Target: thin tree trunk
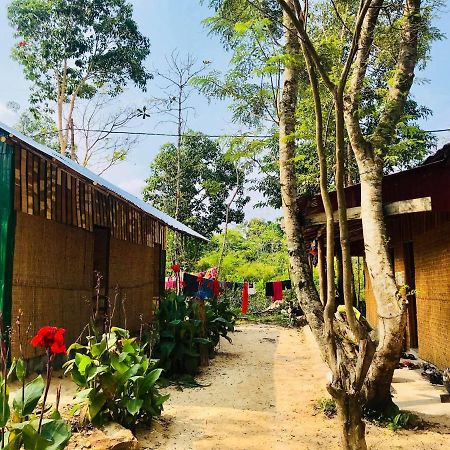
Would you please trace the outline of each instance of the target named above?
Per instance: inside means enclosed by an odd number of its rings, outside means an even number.
[[[366,262],[377,307],[378,323],[378,342],[377,351],[366,381],[366,397],[369,408],[383,409],[391,404],[390,387],[394,371],[397,368],[402,346],[404,332],[406,324],[406,306],[403,299],[399,296],[389,255],[388,242],[382,206],[382,166],[370,160],[357,161],[362,164],[364,169],[360,168],[361,178],[361,215],[363,223],[363,232],[365,247]]]
[[[295,291],[313,334],[318,342],[324,359],[327,360],[323,335],[323,308],[313,282],[309,266],[307,252],[300,221],[301,216],[298,204],[297,180],[294,162],[296,146],[293,136],[295,129],[295,113],[299,84],[299,70],[294,61],[286,65],[284,72],[283,88],[280,103],[279,152],[280,183],[285,230],[287,241],[289,260]],[[286,45],[286,53],[299,54],[300,46],[296,32],[288,16],[284,12],[282,21],[285,25]]]

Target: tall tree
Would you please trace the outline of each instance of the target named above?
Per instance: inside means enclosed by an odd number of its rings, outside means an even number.
[[[15,35],[20,41],[12,51],[12,56],[23,66],[25,77],[33,83],[31,98],[32,104],[56,104],[57,123],[60,153],[65,154],[68,149],[70,133],[75,105],[79,98],[91,98],[100,88],[105,89],[112,95],[119,93],[129,81],[144,90],[147,82],[151,77],[143,64],[150,51],[150,41],[141,34],[132,16],[133,10],[131,4],[125,0],[12,0],[8,8],[8,16],[11,24],[16,30]]]
[[[161,122],[168,122],[176,125],[176,173],[173,179],[176,188],[175,199],[175,209],[173,212],[174,219],[180,220],[180,212],[181,198],[184,194],[181,188],[182,186],[183,169],[181,151],[182,153],[183,138],[187,125],[189,113],[195,112],[190,102],[191,97],[195,90],[191,83],[193,79],[204,71],[207,66],[210,62],[206,60],[199,64],[195,58],[189,54],[185,57],[181,57],[177,51],[173,51],[169,57],[165,57],[167,66],[165,70],[156,70],[157,77],[165,84],[161,87],[162,96],[152,98],[150,104],[150,110],[161,116]],[[181,254],[181,241],[182,237],[181,233],[174,231],[173,250],[173,261],[177,262]]]
[[[143,193],[144,199],[151,202],[157,207],[167,213],[173,215],[177,207],[179,212],[178,216],[180,220],[200,233],[208,237],[220,229],[220,225],[225,221],[227,210],[226,203],[232,193],[237,192],[235,200],[229,211],[229,221],[239,223],[243,221],[244,215],[243,208],[249,199],[244,193],[245,174],[240,170],[239,183],[236,187],[236,165],[226,157],[218,142],[211,139],[200,133],[188,132],[183,135],[182,145],[179,153],[176,145],[171,143],[163,145],[151,165],[150,175]],[[200,253],[198,246],[189,242],[185,242],[184,249],[181,253],[180,259],[188,268],[197,260]],[[177,185],[173,182],[177,174],[177,165],[178,157],[183,168],[183,175],[180,181],[180,190],[182,194],[177,202]]]
[[[416,46],[419,27],[411,26],[412,16],[402,13],[402,1],[385,8],[386,12],[377,4],[367,1],[357,3],[339,2],[321,2],[311,5],[313,15],[309,10],[307,1],[303,4],[297,0],[277,0],[283,10],[283,25],[285,36],[284,80],[279,111],[280,116],[279,129],[280,183],[291,267],[298,296],[324,356],[334,376],[328,388],[337,402],[342,425],[343,444],[345,448],[366,448],[361,410],[361,402],[374,399],[375,383],[382,387],[377,391],[382,394],[380,404],[390,403],[389,388],[392,375],[389,371],[395,366],[399,355],[398,341],[402,338],[402,316],[391,329],[395,345],[383,350],[386,340],[379,340],[377,355],[372,361],[374,348],[366,330],[355,319],[352,308],[350,279],[351,271],[349,256],[345,198],[343,190],[345,183],[353,179],[348,176],[352,157],[352,141],[345,135],[345,100],[350,78],[356,69],[361,36],[367,19],[375,9],[386,13],[386,21],[378,28],[380,41],[376,47],[395,56],[389,61],[376,59],[358,92],[360,124],[366,135],[380,119],[379,114],[390,102],[382,92],[389,92],[390,74],[399,72],[397,53],[402,46],[405,28],[416,34]],[[305,112],[298,109],[303,98],[309,98],[309,110],[313,115],[313,141],[319,157],[320,186],[327,217],[328,292],[322,292],[324,309],[308,275],[304,244],[302,237],[302,213],[299,209],[297,199],[302,190],[295,169],[297,139],[311,138],[310,134],[299,134],[297,123],[306,121]],[[339,229],[344,270],[344,296],[349,327],[334,319],[334,284],[333,217],[327,191],[331,186],[338,190]],[[403,103],[399,117],[392,124],[390,139],[398,145],[401,132],[400,119],[406,119],[408,88],[403,93]],[[328,124],[334,128],[332,137],[336,170],[333,183],[330,183],[330,171],[325,152],[329,130]],[[402,150],[401,144],[390,148],[386,153],[382,170],[376,174],[380,181],[384,170],[391,168],[396,156],[392,150]],[[246,5],[263,14],[268,14],[264,0],[245,0]],[[236,5],[237,0],[219,0],[212,2],[219,9]],[[396,295],[384,300],[404,308]],[[372,374],[367,379],[365,397],[362,390],[369,366]],[[379,87],[372,90],[362,88],[367,85]],[[322,119],[334,115],[333,122]],[[389,367],[383,372],[376,367]],[[416,11],[415,20],[419,20],[420,14]],[[356,180],[360,177],[361,171],[359,167]],[[333,109],[324,108],[328,103]],[[308,89],[302,89],[306,82]],[[384,376],[387,380],[379,383]],[[370,209],[370,201],[365,204]]]

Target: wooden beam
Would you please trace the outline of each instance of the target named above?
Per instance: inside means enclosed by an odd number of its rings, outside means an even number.
[[[385,216],[389,216],[398,215],[421,212],[432,211],[432,206],[431,197],[421,197],[412,199],[399,201],[385,204],[384,207],[384,212]],[[306,221],[308,225],[318,225],[326,223],[325,213],[318,213],[306,217]],[[347,208],[347,214],[348,220],[359,220],[361,217],[361,207]],[[334,218],[334,222],[338,222],[338,213],[336,210],[333,216]]]

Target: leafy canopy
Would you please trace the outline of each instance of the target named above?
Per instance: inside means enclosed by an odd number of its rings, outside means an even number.
[[[224,222],[226,213],[226,202],[231,194],[237,187],[238,193],[230,211],[229,221],[239,223],[243,221],[244,215],[243,208],[249,199],[244,193],[243,185],[245,175],[241,169],[237,169],[221,149],[218,142],[207,137],[201,133],[189,132],[183,135],[180,156],[182,171],[180,191],[181,193],[179,215],[179,220],[206,236],[210,236],[219,229],[220,225]],[[150,202],[156,207],[171,215],[175,214],[176,202],[177,149],[174,144],[169,143],[162,146],[150,167],[150,175],[143,193],[145,200]],[[239,179],[237,184],[237,173]]]
[[[146,83],[151,76],[142,64],[150,51],[150,41],[140,33],[132,16],[132,5],[125,0],[12,0],[8,7],[8,17],[16,32],[16,37],[21,40],[12,51],[12,55],[23,67],[26,78],[33,83],[32,101],[36,103],[48,100],[55,100],[58,94],[58,86],[65,85],[65,95],[70,96],[76,91],[79,97],[90,98],[102,86],[107,85],[113,94],[120,92],[128,80],[132,80],[138,87],[145,89]]]

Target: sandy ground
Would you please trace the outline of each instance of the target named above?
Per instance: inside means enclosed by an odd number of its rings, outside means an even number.
[[[219,354],[199,378],[200,383],[210,383],[209,387],[179,390],[170,387],[171,398],[166,404],[164,415],[154,422],[151,430],[142,430],[137,434],[143,449],[218,449],[222,450],[235,449],[339,449],[338,423],[336,419],[329,419],[314,410],[315,401],[328,395],[324,387],[325,367],[321,361],[317,348],[308,329],[297,330],[265,325],[240,325],[233,337],[233,345],[223,343]],[[386,429],[367,425],[367,441],[370,449],[415,449],[419,450],[450,449],[450,416],[427,416],[436,423],[426,430],[392,432]]]

